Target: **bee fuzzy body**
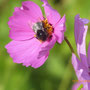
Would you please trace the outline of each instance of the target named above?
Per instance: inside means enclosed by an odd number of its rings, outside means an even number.
[[[42,41],[46,41],[48,38],[49,37],[50,37],[52,33],[52,29],[51,31],[52,27],[51,28],[50,24],[47,24],[49,23],[45,20],[45,21],[35,23],[33,26],[33,29],[36,34],[36,36],[35,34],[36,38]]]

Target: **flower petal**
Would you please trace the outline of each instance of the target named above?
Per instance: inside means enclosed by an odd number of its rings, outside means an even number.
[[[84,24],[88,24],[89,22],[89,20],[84,18],[82,19],[81,17],[80,19]]]
[[[89,43],[88,50],[88,54],[87,52],[88,56],[87,61],[90,69],[90,41]]]
[[[54,26],[60,19],[61,18],[59,13],[49,5],[47,0],[40,0],[45,4],[43,4],[45,11],[46,17],[48,20],[48,22]]]
[[[64,32],[56,31],[55,34],[57,41],[57,42],[61,44],[64,39]]]
[[[18,40],[24,40],[29,39],[33,37],[34,37],[34,33],[32,29],[31,30],[30,22],[35,22],[35,20],[24,12],[25,11],[20,9],[22,8],[15,8],[15,13],[14,11],[13,16],[10,17],[8,24],[11,29],[9,35],[11,39]]]
[[[82,63],[86,65],[87,67],[87,62],[86,58],[87,60],[86,53],[86,46],[85,41],[88,28],[88,26],[83,25],[89,22],[89,20],[85,19],[81,19],[78,14],[77,16],[76,14],[75,19],[75,37],[77,48],[78,55],[79,55],[82,61]]]
[[[84,31],[85,31],[85,27],[84,24],[86,24],[90,21],[86,19],[81,19],[79,15],[76,15],[75,18],[75,28],[74,26],[75,30],[75,35],[76,45],[77,43],[81,44],[82,43],[82,39]],[[81,38],[81,42],[80,40]],[[86,28],[87,28],[87,27],[86,26]],[[80,36],[80,34],[81,34],[81,35]]]
[[[78,81],[83,82],[81,83],[85,86],[82,88],[85,88],[85,90],[88,90],[87,87],[88,89],[88,85],[87,82],[84,81],[89,79],[89,75],[87,73],[88,71],[84,64],[81,62],[79,60],[75,55],[76,54],[72,53],[72,64],[76,73],[76,75],[78,79]]]
[[[10,35],[9,35],[11,39],[16,40],[23,40],[30,39],[34,37],[34,33],[32,29],[32,25],[36,22],[37,22],[43,19],[43,16],[39,6],[33,2],[31,1],[26,1],[22,3],[22,7],[20,8],[16,7],[15,9],[15,13],[14,11],[12,18],[11,16],[10,19],[8,23],[9,27],[11,28]]]
[[[77,71],[83,67],[79,65],[81,65],[81,63],[74,53],[72,53],[72,64],[75,70],[76,71]]]
[[[53,48],[53,47],[56,42],[56,37],[53,35],[51,40],[50,41],[46,41],[42,46],[41,51],[40,50],[38,58],[40,58],[46,54],[47,53],[49,53],[49,50]]]
[[[36,60],[37,61],[32,63],[34,64],[30,65],[35,68],[37,68],[43,65],[47,59],[49,54],[49,52],[47,52],[44,56]]]
[[[66,29],[65,23],[66,19],[65,20],[65,15],[64,15],[61,20],[57,23],[54,29],[54,33],[57,39],[58,43],[62,43],[62,42],[64,39],[64,33]]]
[[[24,29],[19,30],[21,29],[12,29],[14,30],[10,30],[9,33],[9,37],[14,40],[25,40],[32,39],[34,37],[35,33],[34,32],[26,31],[22,30]]]
[[[74,84],[72,88],[72,90],[79,90],[77,89],[81,86],[79,85],[84,85],[82,84],[84,83],[78,82]],[[81,90],[85,90],[83,87]]]
[[[82,59],[82,63],[86,66],[87,66],[87,62],[86,51],[86,37],[88,26],[84,26],[84,29],[86,30],[81,30],[80,33],[79,37],[80,37],[78,41],[82,42],[81,41],[83,42],[80,44],[77,42],[77,48],[78,56],[79,54],[81,61]]]
[[[32,38],[32,39],[25,41],[13,41],[15,40],[12,41],[8,44],[7,44],[5,48],[7,49],[7,51],[13,59],[14,62],[17,63],[23,63],[23,65],[27,66],[25,67],[31,66],[35,68],[37,68],[41,66],[43,63],[44,65],[44,63],[48,57],[49,53],[49,51],[52,47],[52,41],[50,42],[43,43],[45,42],[42,43],[38,40],[36,38]],[[38,56],[41,54],[42,54],[40,57]],[[42,52],[44,53],[40,53],[41,52]]]
[[[33,38],[33,39],[25,41],[14,41],[10,42],[7,46],[6,44],[6,48],[8,52],[13,59],[14,62],[17,63],[23,63],[23,65],[28,66],[26,67],[31,66],[35,68],[36,68],[43,64],[47,58],[49,56],[46,55],[42,57],[39,59],[37,58],[40,50],[41,48],[40,49],[41,45],[40,41],[35,38]],[[38,64],[39,63],[41,64],[36,65],[38,66],[34,65],[38,60]],[[39,62],[40,61],[42,60],[42,63]]]
[[[78,14],[77,16],[76,14],[75,19],[75,31],[74,29],[75,34],[75,38],[78,50],[78,54],[82,53],[82,54],[86,55],[86,51],[85,40],[88,27],[88,26],[83,25],[87,22],[86,21],[88,22],[89,21],[85,19],[81,19]],[[80,48],[81,48],[81,49],[80,50]]]
[[[78,37],[80,38],[78,38],[77,47],[77,51],[79,55],[82,54],[86,55],[86,46],[85,41],[86,43],[86,37],[88,26],[84,26],[84,29],[82,31],[81,29]]]
[[[60,22],[56,22],[58,23],[54,26],[55,31],[59,30],[60,31],[65,31],[66,29],[66,25],[65,24],[66,20],[65,15],[58,21]]]
[[[24,1],[22,4],[22,5],[24,9],[24,10],[28,11],[28,14],[34,18],[38,20],[41,19],[39,20],[43,20],[43,17],[42,12],[39,6],[33,2],[31,1]]]
[[[48,57],[50,49],[52,49],[55,43],[56,43],[56,39],[55,36],[52,36],[52,39],[49,41],[44,42],[41,47],[41,49],[38,55],[38,59],[35,63],[34,61],[34,64],[31,66],[36,68],[40,66],[44,63]],[[45,57],[46,59],[44,59]]]
[[[90,89],[90,80],[89,78],[88,86],[88,90]]]

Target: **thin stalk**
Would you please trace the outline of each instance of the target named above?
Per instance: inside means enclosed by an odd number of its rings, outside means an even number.
[[[75,53],[73,48],[71,44],[65,35],[64,39],[68,45],[72,53]]]
[[[64,36],[64,39],[69,47],[71,51],[71,52],[75,54],[80,61],[80,58],[78,54],[76,53],[75,52],[71,44],[67,38],[68,37]]]

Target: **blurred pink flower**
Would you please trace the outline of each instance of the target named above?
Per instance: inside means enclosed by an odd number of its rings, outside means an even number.
[[[84,85],[83,89],[88,90],[90,90],[90,44],[89,42],[88,52],[88,56],[87,58],[86,51],[85,40],[88,27],[89,26],[84,25],[86,24],[90,21],[89,20],[80,18],[79,15],[76,15],[75,18],[75,38],[77,47],[77,51],[80,58],[80,60],[76,57],[74,53],[72,53],[72,63],[76,73],[77,77],[81,84],[82,83]]]
[[[77,88],[79,88],[82,83],[78,82],[74,84],[72,88],[72,90],[77,90]],[[82,90],[86,90],[83,88],[79,89]]]
[[[39,6],[38,5],[31,1],[26,1],[22,3],[22,7],[16,7],[14,13],[13,12],[13,16],[10,17],[8,24],[11,29],[10,32],[9,37],[14,40],[12,41],[8,44],[6,46],[7,51],[13,59],[14,62],[17,63],[23,63],[26,67],[31,66],[35,68],[37,68],[44,64],[44,63],[48,57],[49,53],[49,50],[53,47],[57,40],[58,43],[62,43],[63,39],[64,41],[65,24],[65,15],[61,18],[60,14],[55,10],[48,4],[47,0],[42,0],[44,9],[45,9],[46,18],[44,17],[43,16]]]

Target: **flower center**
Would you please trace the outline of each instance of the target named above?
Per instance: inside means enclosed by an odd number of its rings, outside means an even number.
[[[33,29],[36,34],[35,35],[36,38],[41,41],[46,41],[46,40],[51,38],[53,32],[53,28],[51,24],[48,23],[47,19],[44,20],[40,22],[38,22],[33,25]]]

